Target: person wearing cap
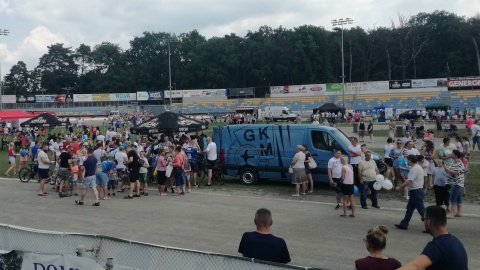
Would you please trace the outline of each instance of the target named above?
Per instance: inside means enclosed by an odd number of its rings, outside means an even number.
[[[305,195],[306,186],[307,180],[307,178],[305,170],[305,164],[304,164],[306,157],[305,153],[303,151],[304,149],[302,145],[297,145],[296,150],[296,154],[295,154],[291,163],[291,166],[293,169],[292,184],[296,185],[295,189],[295,193],[291,195],[296,197],[300,196],[300,184],[302,187],[302,195]]]
[[[54,161],[50,161],[47,154],[48,149],[49,145],[47,143],[43,143],[41,148],[39,149],[37,155],[39,180],[40,178],[38,196],[45,196],[49,193],[44,191],[44,187],[46,179],[49,178],[49,171],[50,165],[54,163]]]
[[[375,161],[372,158],[372,154],[370,150],[366,150],[364,154],[365,154],[365,159],[360,161],[358,168],[358,172],[359,176],[361,197],[360,198],[361,205],[363,209],[368,209],[367,204],[367,194],[370,189],[370,198],[372,202],[372,207],[376,208],[380,208],[378,204],[377,194],[377,190],[374,189],[373,186],[376,176],[380,173],[377,166]]]

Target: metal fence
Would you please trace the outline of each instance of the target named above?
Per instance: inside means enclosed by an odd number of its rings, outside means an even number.
[[[20,251],[33,253],[63,255],[73,255],[88,258],[103,266],[107,269],[116,269],[116,265],[122,269],[150,269],[154,270],[163,269],[230,269],[234,270],[249,269],[319,269],[315,268],[285,265],[234,256],[161,246],[109,237],[101,235],[93,235],[47,231],[33,229],[9,225],[0,224],[0,250],[13,251]],[[110,268],[106,267],[108,259]]]

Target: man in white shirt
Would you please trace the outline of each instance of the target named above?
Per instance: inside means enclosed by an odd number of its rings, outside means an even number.
[[[123,182],[126,181],[127,174],[125,162],[126,162],[128,158],[126,152],[125,154],[124,148],[120,146],[117,151],[114,155],[114,159],[117,160],[117,165],[116,167],[117,171],[118,187],[118,191],[116,192],[122,192],[124,191],[123,186]]]
[[[113,130],[113,128],[109,128],[106,133],[105,139],[109,141],[113,140],[112,139],[116,134]]]
[[[44,192],[44,187],[46,179],[50,177],[49,169],[50,165],[54,163],[54,161],[50,161],[47,154],[48,149],[49,145],[45,143],[44,143],[41,148],[40,150],[39,148],[37,155],[39,180],[40,178],[38,196],[45,196],[49,193],[48,192]]]
[[[337,211],[340,207],[340,199],[342,195],[341,192],[341,184],[340,180],[343,166],[340,159],[341,155],[341,151],[342,150],[339,149],[335,150],[334,155],[328,162],[328,175],[330,182],[331,187],[334,187],[336,192],[336,198],[337,204],[335,208]]]
[[[412,141],[408,141],[406,145],[407,149],[405,150],[407,151],[409,155],[420,155],[420,153],[417,149],[412,146],[414,146],[414,142]]]
[[[399,229],[407,230],[412,216],[416,208],[421,217],[423,222],[425,214],[424,197],[424,192],[423,188],[424,184],[424,173],[423,169],[417,162],[417,157],[414,155],[407,156],[408,164],[411,168],[408,175],[408,179],[400,186],[395,188],[396,191],[400,191],[404,189],[403,188],[408,186],[409,192],[409,198],[407,206],[407,210],[404,219],[398,224],[394,225]]]
[[[212,172],[213,169],[217,159],[217,147],[215,143],[213,142],[211,137],[207,137],[206,139],[208,144],[206,150],[202,151],[205,153],[207,153],[208,173],[208,181],[207,186],[211,186]]]
[[[472,125],[470,129],[471,130],[472,144],[472,150],[475,150],[475,145],[477,144],[479,151],[480,149],[480,119],[476,124]]]
[[[103,146],[105,146],[105,138],[107,138],[98,131],[98,135],[96,137],[96,141],[101,141]]]
[[[355,185],[359,185],[358,165],[359,163],[362,159],[362,154],[361,147],[358,143],[358,139],[355,137],[351,137],[351,142],[352,144],[348,149],[350,157],[350,165],[352,165]]]

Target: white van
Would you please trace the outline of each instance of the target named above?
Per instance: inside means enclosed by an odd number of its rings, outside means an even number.
[[[263,109],[263,118],[265,119],[269,119],[273,121],[293,121],[296,119],[296,115],[291,112],[287,107],[283,106],[268,106]]]

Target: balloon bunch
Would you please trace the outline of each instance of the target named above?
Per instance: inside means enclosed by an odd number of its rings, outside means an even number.
[[[385,179],[383,175],[379,174],[380,175],[377,175],[375,179],[376,181],[373,186],[376,191],[377,189],[377,191],[382,189],[382,187],[387,190],[391,190],[393,188],[393,184],[390,179]]]

